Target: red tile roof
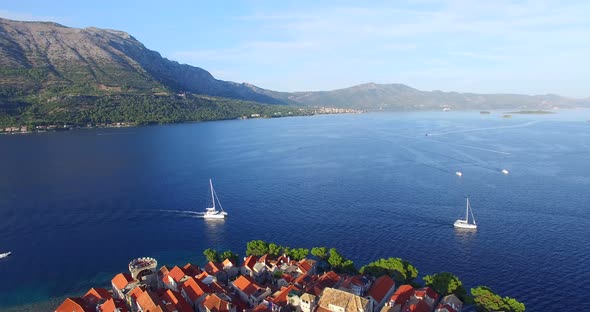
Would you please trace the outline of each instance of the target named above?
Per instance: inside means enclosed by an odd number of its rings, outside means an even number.
[[[203,272],[199,267],[190,263],[187,263],[183,268],[185,273],[190,276],[194,276],[193,277]]]
[[[341,277],[333,271],[330,271],[325,273],[315,280],[315,275],[314,277],[314,281],[311,281],[304,285],[304,288],[307,292],[316,296],[320,296],[325,287],[333,287],[340,281]]]
[[[168,274],[172,279],[178,283],[183,278],[187,275],[184,269],[177,266],[176,266],[172,268]]]
[[[291,283],[292,282],[294,278],[290,275],[288,274],[284,274],[280,277],[283,279],[288,283]]]
[[[293,283],[297,284],[302,285],[306,282],[304,281],[310,279],[310,276],[307,274],[300,274],[300,275],[296,277],[293,281]]]
[[[225,259],[222,263],[223,267],[231,266],[235,266],[235,264],[229,259]]]
[[[310,271],[312,269],[313,265],[312,263],[307,260],[309,259],[302,259],[298,264],[298,268],[302,271],[300,272],[306,273]]]
[[[289,258],[284,255],[282,255],[276,260],[278,261],[276,261],[278,265],[284,264],[288,264],[290,260]]]
[[[203,272],[195,276],[195,278],[200,279],[198,280],[203,280],[209,276],[211,276],[205,271],[203,271]]]
[[[187,279],[182,285],[182,289],[186,292],[191,301],[195,301],[200,297],[206,293],[210,293],[212,292],[210,288],[202,282],[200,280],[191,277],[191,278]]]
[[[431,312],[432,308],[423,300],[419,300],[418,302],[414,304],[406,305],[403,307],[402,312]]]
[[[170,270],[166,265],[165,265],[161,267],[159,271],[161,274],[162,275],[168,274]]]
[[[254,256],[252,255],[245,259],[243,266],[247,267],[251,270],[253,270],[253,268],[256,263],[258,259],[256,256]]]
[[[214,281],[208,285],[212,292],[215,293],[227,293],[226,289],[225,289],[218,283]]]
[[[113,297],[112,296],[106,289],[102,288],[91,288],[82,298],[87,302],[92,305],[96,305],[97,304],[101,301],[105,301]]]
[[[414,292],[414,288],[410,285],[401,285],[394,293],[390,299],[390,301],[394,302],[394,304],[398,304],[403,305],[413,296]]]
[[[307,292],[317,297],[320,297],[324,288],[325,287],[323,287],[316,285],[312,285],[307,288],[306,291]]]
[[[271,256],[267,254],[266,254],[262,256],[258,259],[259,264],[260,263],[269,264],[267,263],[271,260]]]
[[[232,282],[235,287],[236,287],[249,296],[253,294],[258,290],[263,288],[259,285],[253,280],[250,277],[242,275]]]
[[[364,281],[363,280],[363,276],[361,275],[355,275],[353,276],[347,277],[343,282],[341,286],[345,288],[351,288],[351,285],[355,285],[359,287],[363,287],[366,285]]]
[[[129,311],[126,305],[124,300],[120,299],[114,299],[112,298],[108,300],[105,303],[100,306],[99,311],[104,312],[127,312]]]
[[[260,303],[260,304],[251,310],[250,312],[266,312],[271,311],[269,307],[265,304],[264,303]]]
[[[171,304],[174,306],[175,310],[179,312],[193,312],[193,310],[191,306],[182,296],[179,292],[174,291],[170,290],[166,290],[160,297],[160,299],[164,300],[166,303]]]
[[[86,303],[82,298],[66,298],[62,304],[54,311],[57,312],[94,312],[95,308]]]
[[[317,275],[301,274],[292,282],[298,285],[304,287],[308,284],[317,281],[318,277]]]
[[[207,309],[212,312],[225,312],[229,311],[231,307],[231,303],[225,300],[224,300],[215,294],[212,294],[207,296],[201,304]]]
[[[204,268],[206,272],[207,272],[210,274],[215,274],[223,270],[223,266],[220,265],[216,263],[214,263],[210,261],[210,262],[207,263]]]
[[[129,273],[118,273],[112,280],[112,284],[119,290],[125,289],[128,284],[133,281],[133,279]]]
[[[431,298],[435,300],[438,299],[439,295],[433,289],[429,287],[423,287],[425,288],[416,289],[415,292],[415,296],[419,298],[424,298],[424,295],[426,295]]]
[[[127,295],[135,301],[137,301],[137,299],[145,290],[145,286],[135,286]]]
[[[329,271],[320,276],[318,282],[322,284],[323,287],[332,287],[337,284],[340,280],[340,276],[333,271]]]
[[[383,300],[385,296],[391,289],[391,288],[395,286],[395,281],[385,274],[375,280],[374,284],[369,291],[369,296],[379,303]]]
[[[293,290],[300,290],[293,285],[290,285],[286,287],[281,287],[280,292],[268,300],[274,304],[282,306],[286,306],[288,302],[288,294]]]
[[[163,312],[162,308],[159,303],[160,303],[160,301],[158,297],[153,292],[149,291],[144,291],[139,295],[137,299],[137,303],[141,308],[144,312]]]
[[[169,286],[170,286],[169,274],[167,273],[162,276],[161,281],[162,281],[164,285]]]

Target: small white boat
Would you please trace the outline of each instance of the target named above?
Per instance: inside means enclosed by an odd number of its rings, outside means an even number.
[[[454,173],[456,174],[456,175],[460,177],[462,176],[462,172],[458,171]]]
[[[510,174],[509,173],[509,171],[505,169],[502,169],[501,172],[506,175]]]
[[[223,209],[215,191],[213,187],[211,179],[210,180],[210,188],[212,200],[212,207],[208,207],[205,212],[203,216],[203,218],[208,219],[224,219],[227,214]],[[221,210],[216,210],[216,201],[218,202]]]
[[[10,252],[0,253],[0,259],[3,258],[7,257],[11,255],[11,252],[9,251]]]
[[[468,229],[477,229],[477,225],[469,202],[469,198],[467,196],[466,203],[466,215],[465,220],[459,219],[454,222],[454,226],[455,228]],[[469,214],[471,214],[472,218],[472,223],[469,222]]]

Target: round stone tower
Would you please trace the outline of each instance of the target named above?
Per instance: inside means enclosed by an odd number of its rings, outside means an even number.
[[[157,266],[157,262],[154,258],[148,257],[142,257],[132,260],[129,264],[129,270],[133,278],[143,284],[150,285],[153,283],[153,280],[156,280]]]

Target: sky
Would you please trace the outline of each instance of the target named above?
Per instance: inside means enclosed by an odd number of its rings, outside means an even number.
[[[276,1],[256,0],[234,1],[155,1],[67,0],[53,1],[3,0],[0,4],[0,17],[12,19],[53,21],[67,26],[80,28],[92,26],[126,31],[152,50],[169,59],[206,69],[218,79],[251,83],[263,88],[280,91],[310,91],[338,89],[364,83],[403,83],[418,89],[483,93],[556,94],[573,97],[590,97],[590,1],[505,1],[411,0],[403,1]]]

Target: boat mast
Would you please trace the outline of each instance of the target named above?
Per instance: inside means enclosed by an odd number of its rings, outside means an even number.
[[[468,220],[469,212],[469,197],[467,197],[466,200],[466,223],[469,223],[469,218]]]
[[[223,212],[224,211],[221,203],[218,197],[216,192],[214,191],[215,198],[216,198],[218,203],[219,203],[221,211]]]
[[[471,208],[469,204],[470,212],[471,210],[471,214],[473,221],[474,226],[476,223],[473,213],[472,209]]]
[[[210,178],[210,186],[212,201],[213,205],[212,207],[215,211],[215,204],[214,191],[212,183],[212,181]]]

